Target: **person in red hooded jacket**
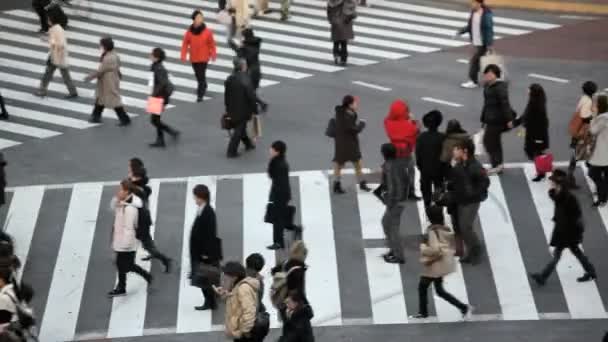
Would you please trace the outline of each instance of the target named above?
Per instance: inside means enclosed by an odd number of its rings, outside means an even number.
[[[412,200],[420,200],[420,197],[415,195],[414,177],[415,175],[415,165],[413,157],[415,149],[416,141],[419,131],[418,125],[410,113],[409,106],[404,100],[398,99],[391,104],[390,110],[384,121],[384,125],[387,136],[392,144],[397,148],[397,159],[403,159],[407,165],[407,169],[409,177],[410,191],[408,198]]]
[[[181,50],[181,61],[185,63],[188,56],[198,83],[197,90],[197,102],[202,102],[207,89],[206,74],[207,66],[209,61],[215,61],[217,55],[215,42],[213,33],[210,28],[205,25],[203,14],[200,10],[195,10],[191,16],[193,22],[184,35]]]

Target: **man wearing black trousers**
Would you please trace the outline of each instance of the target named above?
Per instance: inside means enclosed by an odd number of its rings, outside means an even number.
[[[190,248],[191,276],[194,280],[198,271],[199,265],[202,263],[218,267],[222,258],[221,247],[221,241],[217,236],[217,221],[214,209],[211,205],[210,191],[206,185],[199,184],[194,187],[193,192],[194,199],[197,206],[197,214],[192,227],[189,243]],[[208,279],[204,284],[192,284],[201,288],[205,301],[204,305],[194,307],[197,311],[208,310],[214,310],[217,306],[215,292],[211,285],[219,285],[217,284],[211,284]]]
[[[2,95],[0,92],[0,110],[1,108],[0,116],[0,120],[8,120],[9,116],[8,112],[6,109],[4,100]]]
[[[237,58],[234,61],[235,71],[225,80],[225,94],[224,92],[226,112],[232,124],[233,130],[227,151],[227,158],[234,158],[238,156],[237,150],[241,140],[245,146],[246,150],[253,150],[255,146],[247,135],[247,122],[251,119],[253,114],[257,114],[257,96],[247,71],[247,63],[245,59]]]
[[[433,110],[422,117],[423,125],[428,129],[417,137],[415,153],[417,166],[420,172],[420,185],[425,207],[429,209],[432,199],[432,194],[443,186],[443,165],[440,158],[442,152],[445,135],[437,130],[442,122],[442,113],[437,110]]]
[[[39,18],[40,22],[40,27],[39,33],[45,33],[49,30],[48,19],[46,9],[46,7],[52,2],[49,0],[33,0],[32,2],[32,6],[34,10],[37,14]]]

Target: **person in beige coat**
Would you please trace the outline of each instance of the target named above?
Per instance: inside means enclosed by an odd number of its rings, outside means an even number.
[[[250,21],[250,17],[249,0],[230,0],[228,3],[228,9],[232,14],[234,18],[234,22],[235,28],[233,36],[240,37],[242,32],[245,28],[249,27]]]
[[[463,303],[445,290],[443,286],[443,278],[449,274],[454,272],[456,267],[454,256],[453,239],[454,241],[453,231],[444,224],[444,216],[442,207],[433,205],[427,209],[427,216],[431,224],[427,229],[425,236],[425,242],[421,243],[420,248],[420,261],[423,265],[423,270],[421,275],[418,289],[419,299],[419,313],[411,318],[421,318],[423,319],[428,317],[428,300],[427,291],[430,285],[433,284],[437,295],[459,309],[463,316],[463,319],[469,319],[472,313],[473,307]]]
[[[68,67],[68,46],[65,31],[59,23],[59,19],[56,12],[53,11],[48,13],[48,20],[50,28],[48,32],[49,56],[46,63],[46,69],[41,80],[39,89],[36,93],[37,96],[44,97],[47,95],[48,86],[56,70],[59,69],[64,82],[68,90],[68,94],[65,98],[76,98],[78,95],[77,90],[71,78]]]
[[[245,268],[241,263],[232,261],[225,264],[223,268],[224,282],[222,287],[214,287],[216,293],[226,300],[225,323],[225,332],[227,336],[237,342],[258,342],[251,334],[256,318],[258,302],[258,293],[260,285],[259,280],[253,277],[247,277]]]
[[[120,121],[119,126],[126,126],[130,124],[130,119],[123,106],[120,94],[120,81],[121,77],[120,68],[120,60],[114,49],[114,43],[111,37],[105,37],[100,40],[100,46],[102,53],[98,69],[86,77],[85,81],[97,80],[96,95],[95,105],[90,122],[97,123],[101,123],[101,115],[105,107],[114,109]]]

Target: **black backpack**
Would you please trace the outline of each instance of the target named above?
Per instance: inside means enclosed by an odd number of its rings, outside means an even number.
[[[151,215],[149,210],[146,206],[138,209],[138,221],[136,231],[136,237],[138,240],[142,240],[150,235],[150,229],[153,223]]]

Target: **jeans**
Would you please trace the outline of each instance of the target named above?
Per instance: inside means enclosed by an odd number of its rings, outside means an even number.
[[[403,204],[398,204],[390,208],[387,206],[384,214],[382,218],[382,222],[383,230],[386,236],[388,246],[392,254],[396,257],[400,259],[404,259],[404,255],[403,246],[401,242],[400,227],[401,218],[404,208]]]
[[[478,84],[478,77],[480,70],[480,59],[486,54],[487,50],[488,49],[484,46],[476,46],[475,48],[475,52],[471,58],[469,64],[469,79],[475,83]]]
[[[504,128],[503,126],[495,125],[486,125],[485,130],[483,137],[483,144],[485,149],[488,154],[492,168],[496,167],[503,164],[503,154],[502,141],[501,139]]]
[[[443,286],[443,277],[435,278],[421,276],[418,287],[419,303],[419,314],[426,316],[428,316],[428,298],[427,291],[432,282],[433,286],[434,285],[437,295],[449,303],[456,307],[464,314],[467,310],[467,306],[445,290]]]
[[[124,108],[124,107],[121,106],[119,107],[114,108],[115,112],[121,123],[123,123],[127,124],[131,121]],[[98,121],[100,120],[101,116],[102,113],[105,107],[105,106],[96,103],[93,110],[92,115],[93,120]]]
[[[227,153],[229,156],[233,156],[237,154],[238,147],[240,142],[243,142],[246,148],[250,148],[254,146],[247,134],[247,120],[237,124],[233,131],[228,146]]]
[[[596,166],[590,165],[589,172],[589,176],[594,182],[596,186],[598,195],[598,202],[606,202],[608,199],[608,166]]]
[[[458,205],[457,211],[458,227],[467,249],[468,254],[474,257],[478,256],[481,250],[481,243],[479,238],[474,230],[473,224],[479,210],[480,203],[472,203],[470,204]]]
[[[193,68],[198,85],[197,86],[197,98],[202,99],[206,93],[207,87],[206,74],[207,66],[207,62],[199,62],[197,63],[192,63],[192,68]]]
[[[346,62],[348,57],[347,41],[346,40],[342,40],[340,41],[334,41],[333,46],[333,56],[336,57],[340,57],[341,62]]]
[[[150,273],[149,273],[135,263],[136,251],[130,252],[116,252],[116,264],[118,272],[118,282],[117,289],[126,289],[126,276],[128,272],[133,272],[139,275],[148,281],[149,281],[150,277]]]
[[[69,71],[67,67],[59,67],[49,62],[46,67],[45,73],[44,73],[40,83],[40,91],[44,94],[46,94],[48,86],[53,77],[54,72],[59,68],[61,75],[70,95],[77,95],[77,90],[71,78]]]
[[[544,279],[547,279],[555,269],[556,266],[561,258],[564,249],[568,248],[577,259],[583,268],[586,274],[596,276],[596,272],[594,267],[591,263],[586,255],[582,251],[578,245],[573,245],[566,247],[556,247],[553,252],[553,257],[551,261],[547,264],[541,273],[541,277]]]

